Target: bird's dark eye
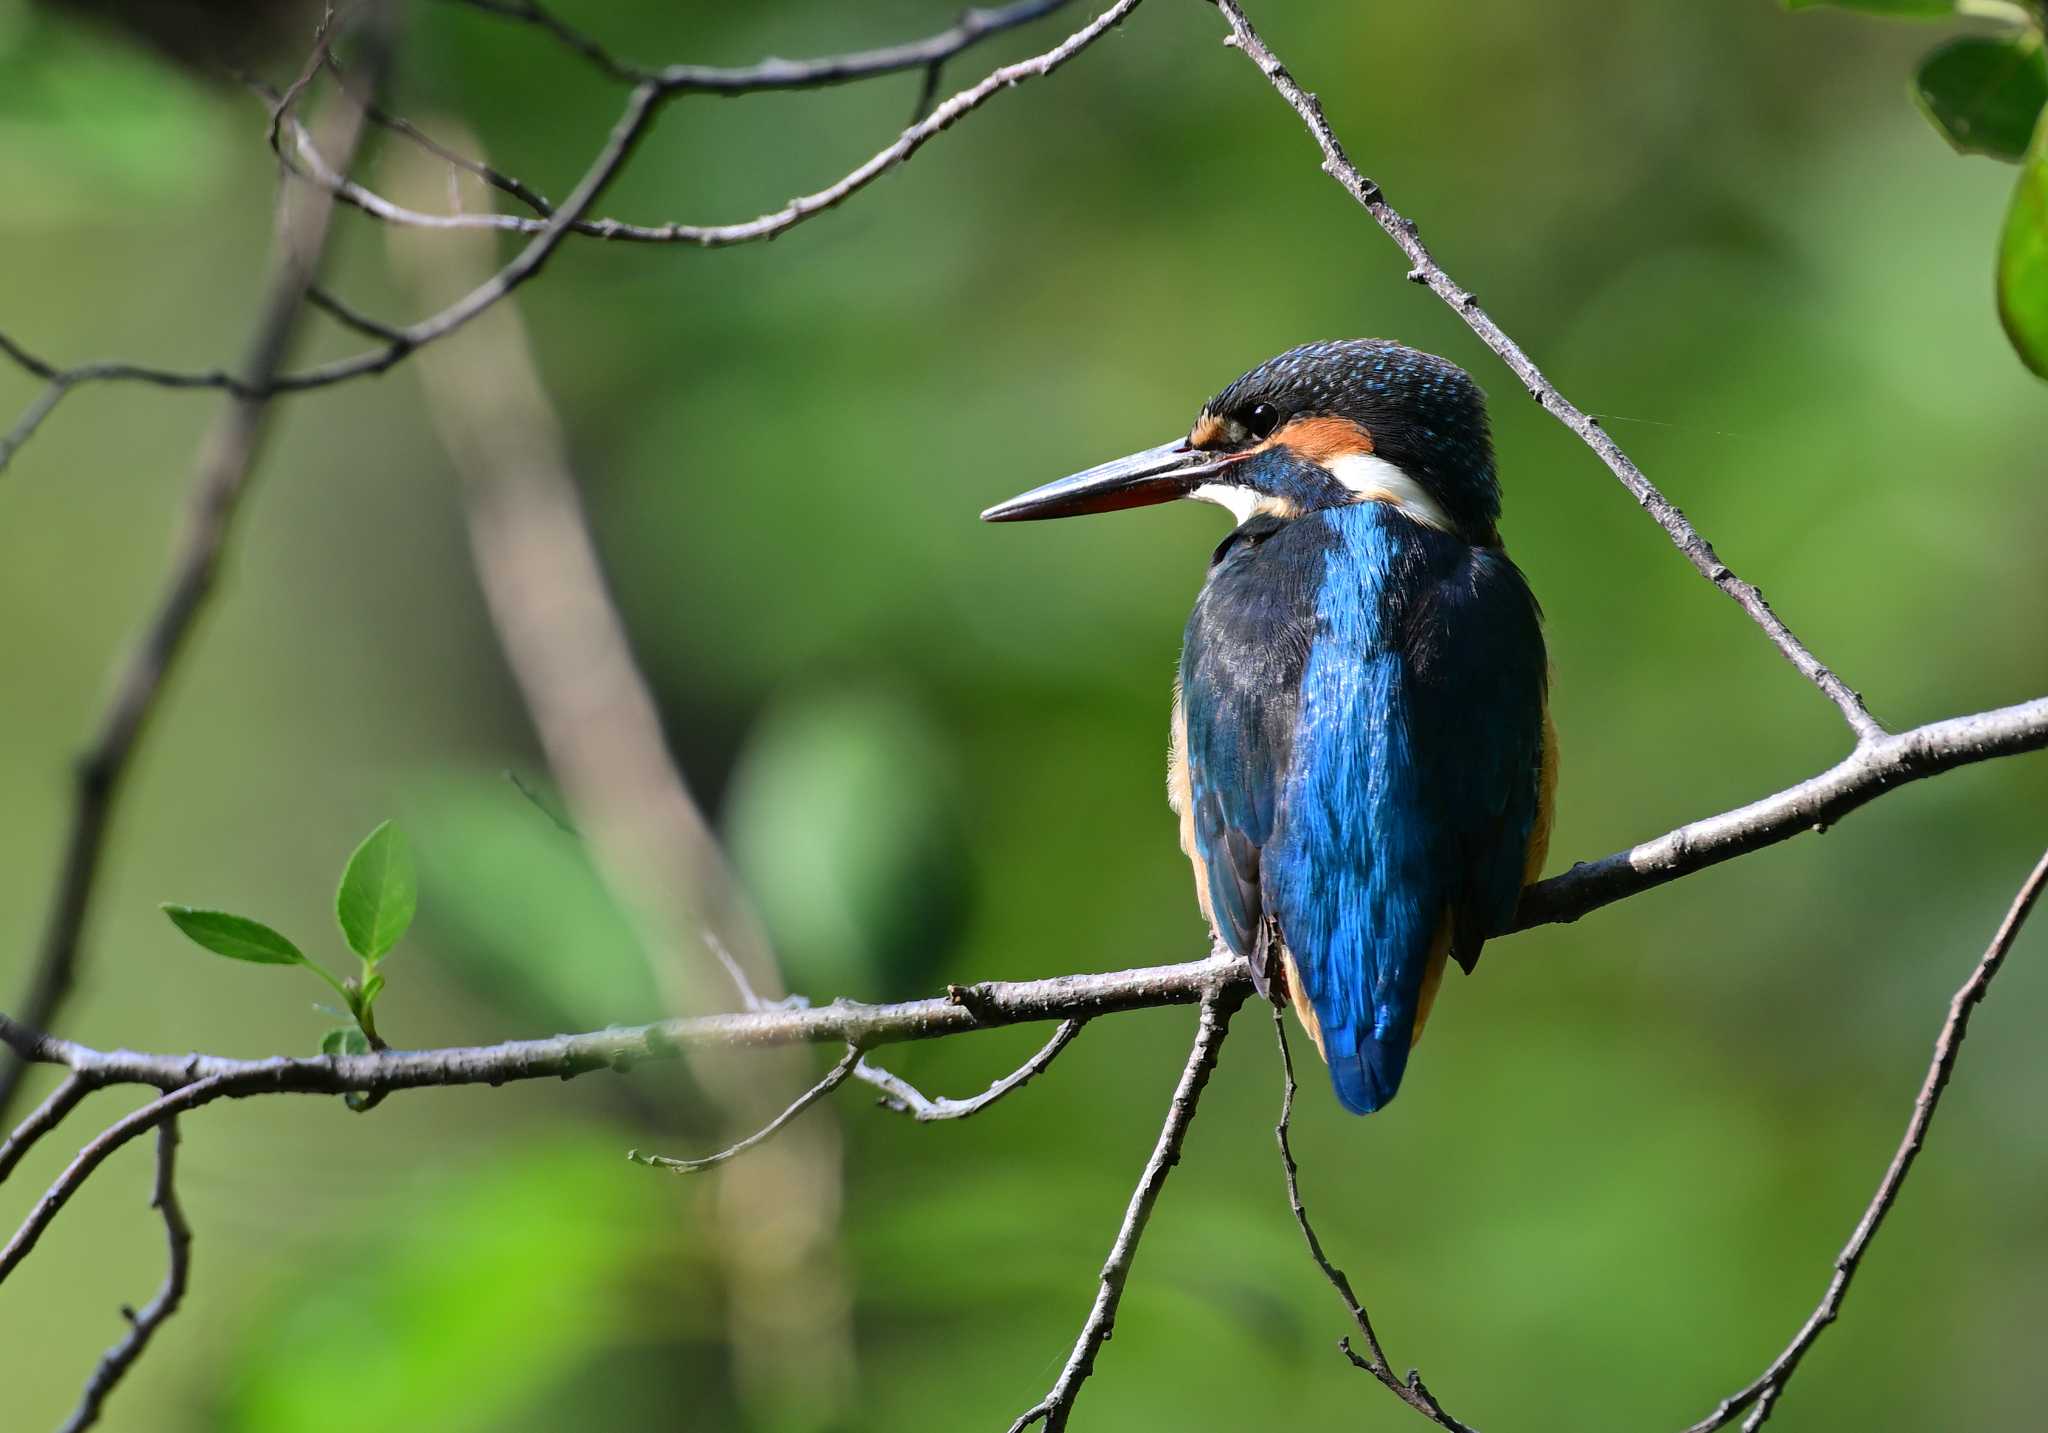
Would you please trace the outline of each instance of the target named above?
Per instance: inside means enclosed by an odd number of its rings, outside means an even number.
[[[1243,422],[1253,440],[1263,441],[1279,426],[1281,416],[1279,411],[1272,403],[1258,402],[1246,412]]]

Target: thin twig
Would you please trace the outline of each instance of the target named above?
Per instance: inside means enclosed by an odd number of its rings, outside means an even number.
[[[269,148],[282,159],[280,132],[291,112],[323,65],[337,32],[335,8],[330,4],[323,5],[321,16],[315,26],[312,49],[299,72],[272,104],[268,120],[267,141]]]
[[[315,285],[309,287],[305,296],[308,303],[328,314],[344,325],[368,337],[388,343],[404,342],[404,336],[398,328],[366,315],[326,289]]]
[[[819,88],[940,64],[989,37],[1029,23],[1062,8],[1070,0],[1023,0],[997,8],[968,10],[948,29],[912,42],[860,52],[802,60],[771,58],[746,67],[718,67],[684,64],[648,68],[618,59],[607,48],[532,0],[462,0],[472,8],[528,23],[549,34],[612,78],[627,84],[653,82],[670,92],[736,95],[776,90]]]
[[[1788,661],[1836,705],[1860,745],[1880,740],[1886,732],[1865,707],[1862,698],[1819,660],[1770,608],[1759,590],[1736,575],[1684,515],[1651,482],[1594,419],[1567,400],[1512,338],[1483,310],[1472,293],[1453,282],[1422,243],[1416,225],[1392,207],[1377,184],[1357,170],[1332,131],[1315,96],[1303,89],[1252,28],[1237,0],[1213,0],[1233,33],[1227,41],[1251,59],[1303,122],[1323,154],[1323,167],[1374,219],[1412,263],[1408,278],[1425,286],[1442,299],[1515,374],[1531,395],[1600,458],[1694,567],[1749,615]]]
[[[1754,1381],[1722,1401],[1715,1411],[1687,1429],[1685,1433],[1714,1433],[1747,1408],[1752,1408],[1742,1433],[1754,1433],[1766,1420],[1803,1357],[1838,1315],[1859,1264],[1896,1200],[1923,1145],[1967,1034],[1971,1015],[1985,995],[2044,888],[2048,888],[2048,853],[2044,853],[2017,893],[1986,950],[1953,997],[1935,1043],[1934,1052],[1903,1135],[1873,1195],[1835,1262],[1825,1294],[1791,1342]]]
[[[926,1096],[908,1081],[886,1069],[862,1061],[855,1070],[856,1077],[884,1092],[878,1103],[885,1108],[908,1115],[920,1123],[962,1119],[976,1115],[1044,1072],[1087,1023],[1083,1019],[1071,1018],[1062,1022],[1050,1039],[1023,1064],[978,1095],[964,1099]]]
[[[844,1055],[825,1076],[799,1096],[764,1126],[733,1144],[708,1156],[686,1159],[647,1154],[636,1149],[628,1151],[627,1158],[635,1163],[665,1169],[678,1174],[689,1174],[715,1167],[765,1142],[809,1107],[844,1083],[861,1059],[859,1046],[849,1045]]]
[[[28,992],[18,1007],[20,1019],[45,1029],[71,990],[105,843],[128,768],[170,673],[213,589],[224,551],[261,448],[268,408],[262,397],[236,395],[222,412],[202,444],[182,537],[159,602],[122,663],[90,744],[76,764],[69,830]],[[243,386],[253,393],[266,387],[285,364],[303,301],[324,253],[334,206],[318,193],[294,211],[286,208],[281,195],[276,256],[241,371]],[[362,130],[361,110],[346,101],[332,107],[329,141],[345,160],[354,155]],[[12,1104],[24,1070],[18,1062],[0,1055],[0,1117]],[[80,381],[76,371],[52,377],[45,398]],[[386,50],[378,43],[367,65],[381,75]],[[371,42],[381,40],[381,28],[366,26]]]
[[[1361,1355],[1346,1337],[1338,1347],[1356,1367],[1368,1372],[1404,1402],[1440,1426],[1458,1433],[1475,1433],[1469,1426],[1448,1414],[1412,1368],[1404,1379],[1394,1374],[1368,1315],[1346,1275],[1329,1260],[1311,1223],[1299,1191],[1297,1163],[1292,1152],[1290,1136],[1292,1107],[1297,1087],[1282,1010],[1276,1004],[1272,1012],[1283,1072],[1283,1101],[1275,1133],[1282,1161],[1290,1209],[1315,1263],[1343,1302],[1367,1350]]]
[[[1136,1186],[1100,1276],[1100,1284],[1095,1301],[1063,1369],[1045,1398],[1014,1420],[1009,1433],[1016,1433],[1042,1420],[1048,1433],[1062,1433],[1084,1381],[1092,1374],[1098,1351],[1112,1334],[1117,1310],[1140,1242],[1169,1172],[1177,1164],[1201,1094],[1214,1068],[1231,1019],[1246,997],[1246,986],[1235,984],[1210,988],[1203,997],[1195,1039],[1158,1138]]]
[[[0,1145],[0,1183],[4,1183],[24,1156],[40,1138],[58,1125],[94,1088],[92,1082],[73,1072],[56,1086],[47,1098],[17,1126]]]
[[[105,1399],[143,1353],[157,1330],[177,1312],[188,1286],[192,1233],[179,1203],[175,1186],[175,1163],[179,1137],[176,1119],[165,1119],[158,1127],[157,1165],[151,1203],[164,1224],[168,1256],[165,1277],[156,1295],[140,1311],[128,1312],[130,1328],[123,1338],[106,1352],[88,1380],[77,1406],[59,1433],[78,1433],[98,1422]]]
[[[707,928],[701,934],[706,948],[723,968],[741,1001],[743,1009],[750,1011],[766,1008],[769,1002],[764,1002],[755,990],[747,973],[722,939],[713,931]]]
[[[460,0],[467,8],[527,23],[548,34],[587,60],[612,79],[629,84],[644,82],[652,77],[639,67],[617,59],[597,42],[557,17],[535,0]]]
[[[526,206],[544,219],[552,216],[555,207],[548,199],[525,183],[482,160],[472,158],[440,142],[407,119],[371,103],[364,103],[365,115],[371,123],[397,134],[448,164],[468,173]],[[346,71],[330,52],[325,57],[326,68],[340,80],[346,82]]]
[[[131,1140],[158,1127],[174,1117],[236,1091],[232,1076],[218,1076],[199,1080],[165,1094],[108,1127],[85,1146],[38,1201],[4,1248],[0,1248],[0,1281],[4,1281],[27,1256],[63,1208],[102,1163]]]
[[[908,122],[914,124],[921,122],[929,113],[943,79],[944,61],[935,61],[925,68],[922,82]]]
[[[13,455],[32,437],[37,429],[61,401],[76,380],[71,375],[52,372],[44,375],[47,379],[44,387],[4,436],[0,436],[0,474],[4,472]],[[19,359],[27,358],[0,334],[0,349]],[[37,361],[30,360],[23,364],[34,374],[46,368]]]
[[[1140,0],[1120,1],[1049,51],[993,72],[980,83],[953,96],[891,144],[833,184],[747,222],[714,226],[670,225],[649,226],[586,218],[587,210],[616,174],[663,100],[691,87],[643,81],[633,92],[608,141],[574,192],[547,220],[504,214],[430,215],[393,204],[337,172],[316,143],[296,144],[304,131],[290,115],[283,118],[304,161],[299,172],[318,188],[390,222],[434,227],[498,229],[533,235],[534,240],[486,285],[432,316],[395,330],[380,348],[255,383],[223,370],[184,371],[123,362],[98,362],[60,368],[0,332],[0,353],[49,385],[0,444],[0,466],[66,394],[86,383],[130,381],[177,389],[219,389],[247,399],[307,391],[385,372],[422,347],[448,336],[537,272],[568,232],[616,240],[720,247],[767,239],[841,204],[888,171],[908,161],[927,142],[1004,89],[1056,70],[1120,22]],[[522,7],[482,5],[512,15]],[[788,88],[764,81],[744,88]]]
[[[1120,23],[1141,0],[1118,0],[1095,19],[1046,52],[995,70],[974,86],[956,93],[875,155],[833,183],[750,220],[720,225],[669,224],[645,225],[610,219],[586,219],[579,213],[569,219],[568,228],[576,234],[608,240],[718,248],[773,238],[798,224],[834,208],[908,160],[930,140],[1001,91],[1053,72]],[[530,234],[543,232],[556,221],[505,213],[435,214],[404,206],[338,174],[301,131],[293,147],[298,159],[294,172],[368,214],[390,224],[439,229],[485,229]],[[315,386],[358,375],[362,359],[341,361],[285,380],[285,386]],[[665,100],[686,89],[648,78],[637,92]]]

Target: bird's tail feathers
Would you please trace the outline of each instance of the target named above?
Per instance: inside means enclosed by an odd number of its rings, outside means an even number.
[[[1392,1101],[1399,1088],[1411,1048],[1411,1042],[1404,1030],[1396,1038],[1381,1038],[1368,1034],[1356,1042],[1356,1049],[1348,1053],[1329,1050],[1329,1067],[1334,1089],[1341,1103],[1352,1113],[1362,1115],[1373,1113]]]

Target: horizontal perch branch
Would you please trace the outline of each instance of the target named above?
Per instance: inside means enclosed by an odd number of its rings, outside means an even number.
[[[1213,955],[1203,960],[1163,966],[954,987],[944,997],[881,1005],[842,1001],[820,1006],[783,1005],[488,1046],[344,1056],[250,1060],[98,1050],[44,1035],[0,1014],[0,1037],[25,1059],[66,1066],[94,1086],[136,1082],[170,1090],[199,1081],[218,1081],[213,1098],[270,1093],[379,1093],[411,1088],[573,1076],[600,1069],[624,1070],[691,1045],[761,1046],[840,1042],[860,1049],[1036,1021],[1082,1019],[1132,1009],[1196,1003],[1211,988],[1249,981],[1244,965],[1235,956]],[[1724,861],[1826,825],[1887,791],[1962,765],[2048,746],[2048,697],[2006,708],[1933,723],[1869,743],[1827,772],[1736,810],[1702,819],[1632,849],[1575,867],[1528,890],[1515,929],[1565,921]]]

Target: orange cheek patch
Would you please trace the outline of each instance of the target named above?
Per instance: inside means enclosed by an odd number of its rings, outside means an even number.
[[[1228,440],[1224,421],[1206,412],[1199,417],[1190,434],[1189,445],[1198,448],[1221,446]]]
[[[1305,459],[1326,466],[1334,460],[1350,454],[1371,454],[1374,450],[1372,437],[1366,429],[1346,418],[1331,416],[1319,416],[1293,420],[1272,435],[1261,447],[1287,446]]]

